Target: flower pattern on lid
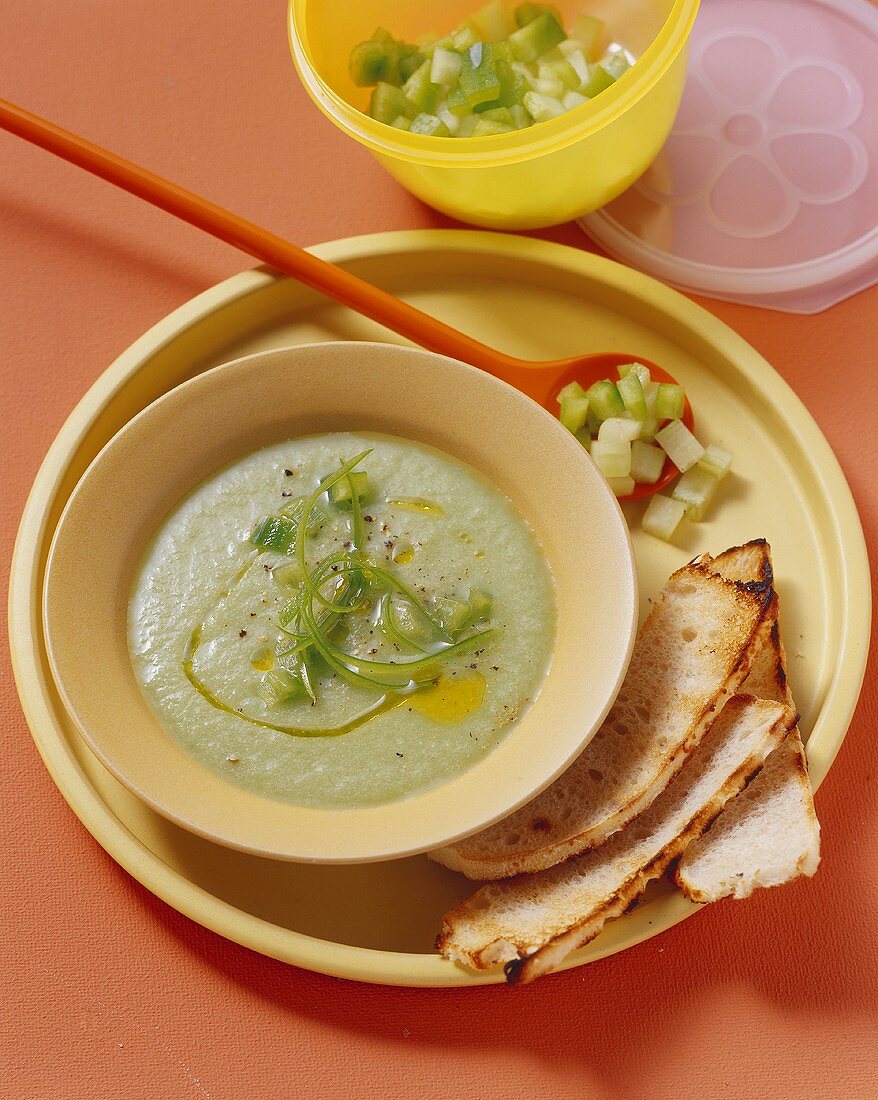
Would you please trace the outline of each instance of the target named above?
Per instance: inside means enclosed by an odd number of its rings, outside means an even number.
[[[725,28],[693,44],[686,96],[662,157],[635,186],[646,198],[674,207],[698,205],[706,221],[725,234],[740,238],[762,238],[781,232],[792,223],[802,203],[833,204],[851,196],[865,183],[869,169],[869,155],[861,139],[849,129],[863,111],[863,89],[850,71],[834,60],[799,55],[792,59],[777,38],[757,27]]]

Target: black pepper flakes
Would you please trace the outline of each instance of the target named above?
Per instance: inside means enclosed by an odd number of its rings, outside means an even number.
[[[404,756],[402,753],[398,752],[396,752],[395,755],[400,758],[404,758]]]
[[[247,632],[245,629],[241,629],[240,631],[239,629],[239,638],[243,638],[247,636]]]
[[[285,477],[289,477],[293,476],[293,470],[289,469],[290,468],[285,468],[283,472]]]

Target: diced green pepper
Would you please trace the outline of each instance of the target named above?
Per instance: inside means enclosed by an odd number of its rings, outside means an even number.
[[[583,84],[579,90],[584,95],[588,98],[593,98],[608,88],[614,83],[614,79],[606,69],[599,64],[595,64],[590,67],[589,80]]]
[[[491,42],[505,40],[516,28],[511,14],[500,0],[492,0],[467,20],[477,37],[484,42]]]
[[[519,28],[526,26],[540,16],[547,12],[552,14],[559,23],[563,22],[561,14],[559,10],[555,5],[540,3],[522,3],[516,7],[514,14],[515,21]]]
[[[374,41],[366,41],[355,46],[350,55],[349,70],[351,78],[357,86],[372,86],[381,81],[395,83],[399,75],[399,71],[395,55],[389,53],[381,43]]]
[[[370,102],[369,113],[377,121],[392,125],[399,116],[412,120],[419,112],[408,99],[402,89],[384,82],[380,82],[373,91]]]
[[[605,24],[600,20],[583,13],[576,16],[572,25],[571,38],[581,43],[586,57],[594,57],[605,32]]]
[[[250,543],[262,549],[276,551],[282,553],[288,553],[294,545],[298,523],[293,519],[283,516],[265,516],[257,524],[250,536]]]
[[[550,11],[546,11],[509,36],[508,42],[513,58],[526,63],[532,62],[565,39],[566,35],[560,22]]]
[[[490,47],[482,43],[476,43],[463,55],[459,87],[471,108],[483,103],[496,100],[500,93],[500,82],[493,61]]]
[[[420,67],[426,61],[426,56],[421,52],[413,49],[410,54],[400,56],[398,62],[399,77],[401,82],[406,82]]]

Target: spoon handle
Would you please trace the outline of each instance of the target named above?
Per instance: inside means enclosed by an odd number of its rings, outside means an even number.
[[[379,323],[424,348],[464,361],[513,384],[521,381],[521,372],[529,370],[528,364],[490,348],[339,267],[321,259],[245,219],[133,163],[6,100],[0,99],[0,127],[74,164],[185,221]]]

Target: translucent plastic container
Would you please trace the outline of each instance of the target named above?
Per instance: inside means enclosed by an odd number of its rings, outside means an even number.
[[[450,0],[443,4],[393,0],[290,0],[289,27],[292,53],[302,81],[315,102],[336,125],[369,149],[398,181],[428,204],[462,221],[493,228],[524,229],[557,224],[597,209],[621,193],[640,177],[659,152],[672,127],[686,76],[686,44],[700,0],[555,0],[568,23],[582,10],[605,20],[614,39],[638,56],[637,64],[599,97],[555,119],[515,133],[479,138],[442,138],[416,135],[379,123],[365,114],[371,90],[355,87],[347,71],[351,49],[382,25],[396,37],[413,41],[428,33],[445,33],[482,6],[485,0]]]

